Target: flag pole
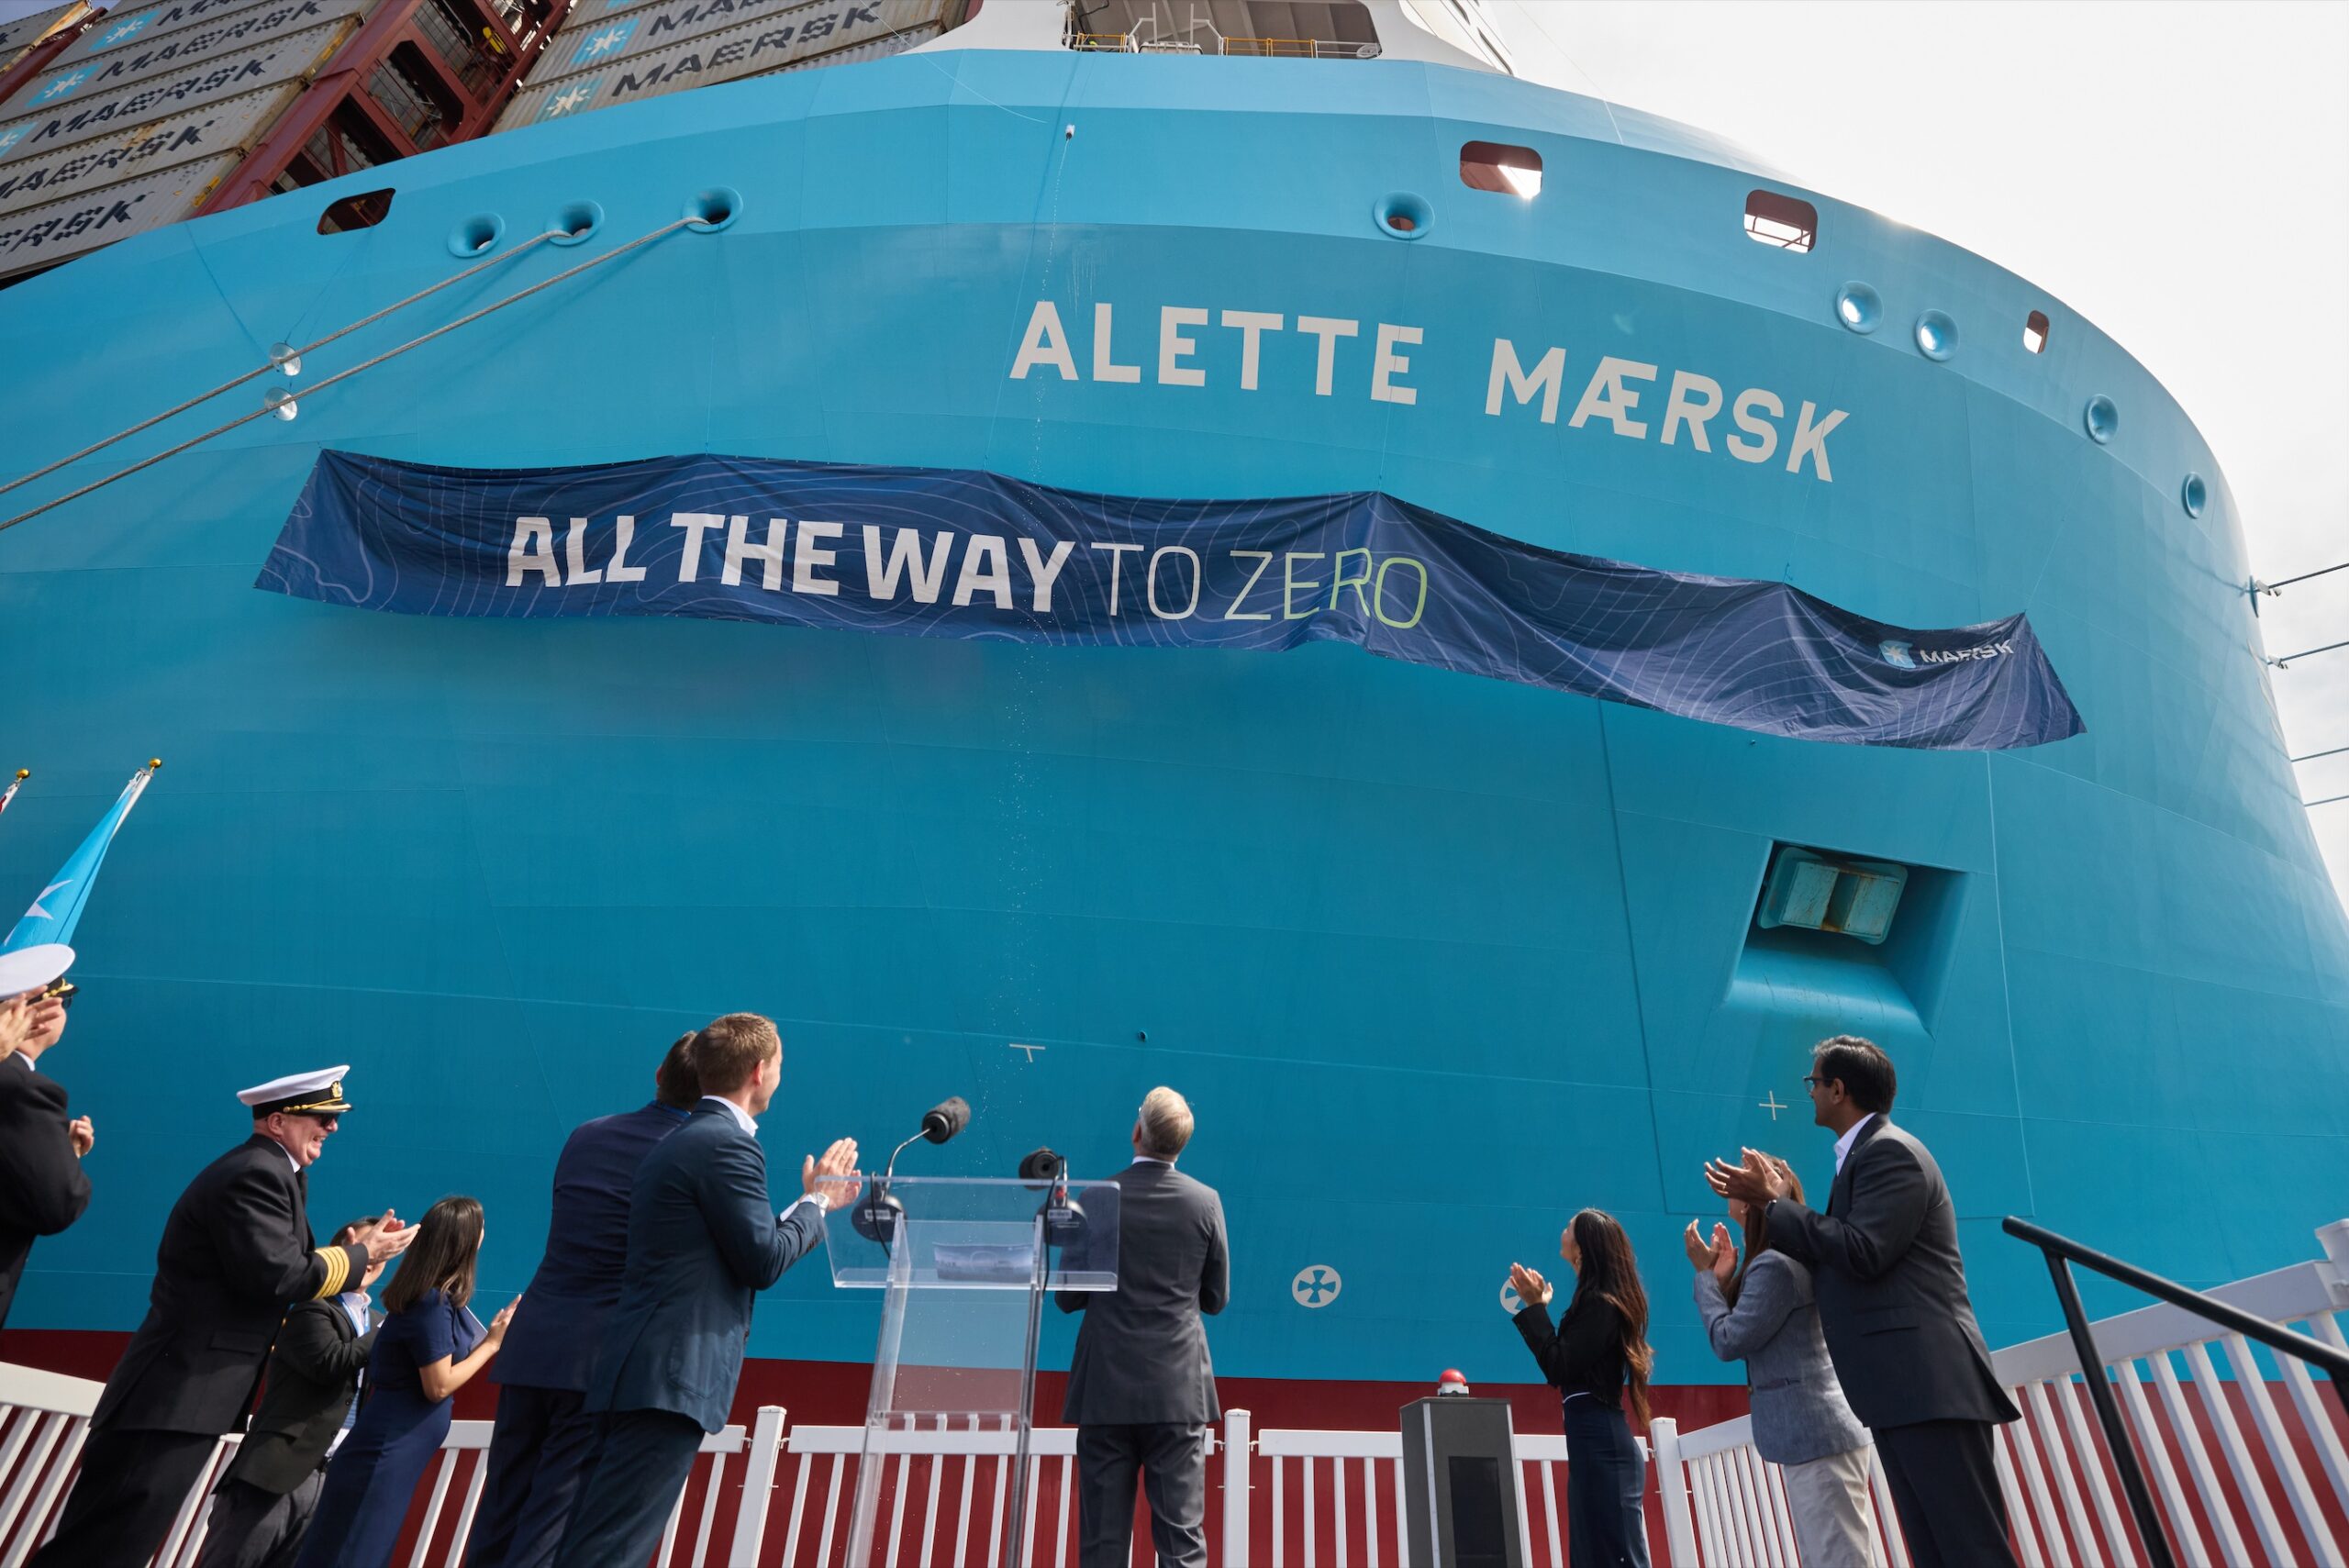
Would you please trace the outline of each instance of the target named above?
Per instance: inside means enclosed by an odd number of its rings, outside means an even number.
[[[22,768],[17,770],[13,780],[4,791],[0,791],[0,812],[4,812],[14,798],[25,781],[30,776],[30,770]]]
[[[162,761],[154,757],[132,774],[119,796],[55,876],[39,893],[0,945],[0,953],[50,943],[69,945],[110,844]]]

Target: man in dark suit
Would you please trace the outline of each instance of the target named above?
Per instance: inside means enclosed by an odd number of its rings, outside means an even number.
[[[261,1405],[215,1492],[200,1568],[292,1568],[317,1507],[328,1460],[356,1417],[361,1381],[376,1333],[368,1294],[385,1265],[373,1262],[358,1283],[333,1299],[297,1301],[284,1317],[268,1362]],[[378,1222],[370,1217],[348,1224],[336,1233],[334,1244],[344,1247]]]
[[[1129,1560],[1138,1473],[1147,1489],[1156,1560],[1162,1568],[1206,1568],[1206,1462],[1201,1429],[1221,1418],[1202,1316],[1219,1314],[1230,1297],[1229,1250],[1224,1217],[1217,1192],[1174,1168],[1194,1130],[1194,1117],[1183,1095],[1163,1086],[1152,1089],[1141,1104],[1132,1133],[1133,1162],[1113,1181],[1120,1190],[1117,1288],[1110,1293],[1063,1292],[1055,1297],[1063,1310],[1085,1312],[1065,1391],[1063,1420],[1076,1428],[1081,1568],[1124,1568]]]
[[[695,1037],[690,1031],[673,1045],[656,1072],[656,1098],[637,1110],[587,1121],[571,1133],[556,1166],[547,1245],[540,1264],[523,1295],[490,1377],[500,1385],[484,1491],[464,1558],[466,1568],[547,1568],[561,1543],[595,1442],[597,1421],[584,1409],[594,1355],[620,1294],[627,1259],[630,1192],[645,1155],[685,1122],[700,1096],[687,1049]]]
[[[317,1248],[306,1219],[306,1171],[346,1111],[339,1068],[285,1077],[239,1093],[252,1118],[252,1137],[201,1171],[172,1208],[158,1250],[150,1311],[109,1378],[94,1413],[80,1471],[55,1535],[33,1560],[34,1568],[142,1568],[161,1542],[219,1438],[244,1420],[284,1307],[293,1301],[332,1298],[373,1266],[403,1252],[415,1236],[387,1211],[375,1227],[346,1244]]]
[[[721,1016],[696,1034],[688,1051],[703,1095],[687,1122],[643,1158],[630,1195],[625,1282],[591,1375],[585,1408],[604,1418],[588,1478],[556,1560],[561,1568],[638,1568],[651,1557],[705,1435],[723,1429],[738,1383],[755,1296],[821,1240],[825,1211],[854,1195],[856,1145],[846,1138],[802,1162],[802,1196],[780,1216],[773,1209],[754,1117],[766,1109],[781,1082],[781,1043],[773,1022],[756,1014]]]
[[[1738,1167],[1715,1161],[1706,1173],[1717,1193],[1765,1207],[1770,1244],[1812,1268],[1818,1309],[1835,1370],[1854,1414],[1873,1431],[1913,1562],[1920,1568],[1984,1568],[2014,1563],[1995,1464],[1994,1426],[2019,1415],[1996,1377],[1966,1291],[1954,1206],[1937,1163],[1919,1140],[1887,1119],[1898,1085],[1893,1065],[1879,1047],[1856,1037],[1836,1036],[1814,1048],[1812,1073],[1806,1079],[1818,1125],[1835,1132],[1837,1170],[1826,1214],[1814,1213],[1791,1195],[1784,1171],[1750,1149]]]
[[[68,1118],[65,1089],[39,1071],[38,1062],[63,1035],[69,996],[51,994],[74,958],[70,947],[44,944],[0,954],[0,1328],[4,1326],[36,1237],[60,1233],[76,1221],[89,1205],[93,1187],[80,1162],[95,1142],[89,1118]]]

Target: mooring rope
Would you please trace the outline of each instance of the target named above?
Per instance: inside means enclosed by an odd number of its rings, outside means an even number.
[[[2,495],[95,453],[280,367],[273,360],[105,439],[47,465],[0,484]],[[498,255],[476,264],[292,351],[296,360],[427,297],[523,254],[540,243],[556,237],[560,231],[551,230],[540,234]]]
[[[510,295],[302,389],[301,397],[308,398],[377,365],[581,273],[606,263],[681,228],[704,223],[697,216],[681,217],[579,264]],[[159,463],[253,420],[271,416],[275,410],[264,406],[60,496],[0,522],[0,532],[5,530]],[[396,304],[367,319],[375,320],[399,307]],[[518,246],[513,250],[493,259],[493,262],[519,252],[524,247]],[[332,336],[338,337],[366,324],[361,321]],[[250,380],[271,367],[264,367],[239,380]],[[205,399],[199,398],[170,412],[177,413]],[[158,422],[150,419],[146,425],[132,428],[134,431]],[[464,273],[435,287],[458,281]],[[54,464],[41,473],[52,472],[61,464]],[[240,383],[231,382],[226,386],[233,386]],[[171,417],[166,413],[156,419]],[[482,268],[494,263],[482,263]],[[550,238],[543,234],[537,239]]]

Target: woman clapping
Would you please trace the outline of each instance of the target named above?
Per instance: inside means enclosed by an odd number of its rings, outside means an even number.
[[[1823,1340],[1809,1271],[1803,1263],[1771,1247],[1764,1213],[1732,1199],[1728,1215],[1744,1232],[1743,1263],[1726,1227],[1715,1222],[1709,1241],[1692,1219],[1684,1236],[1685,1251],[1696,1269],[1694,1295],[1714,1351],[1723,1362],[1743,1358],[1747,1362],[1753,1446],[1764,1460],[1780,1466],[1802,1562],[1873,1568],[1877,1562],[1867,1509],[1869,1438],[1846,1402]],[[1784,1161],[1773,1161],[1790,1183],[1793,1201],[1802,1202],[1801,1184]]]
[[[1649,1568],[1642,1507],[1645,1462],[1623,1414],[1627,1392],[1633,1418],[1644,1428],[1648,1420],[1647,1388],[1654,1355],[1645,1338],[1649,1308],[1629,1239],[1619,1222],[1601,1210],[1577,1212],[1560,1237],[1560,1255],[1577,1274],[1570,1305],[1553,1331],[1548,1308],[1553,1288],[1538,1272],[1513,1262],[1508,1282],[1523,1303],[1514,1320],[1549,1384],[1560,1389],[1569,1453],[1567,1494],[1569,1559],[1575,1568]]]
[[[482,1206],[471,1196],[451,1196],[433,1205],[418,1225],[418,1234],[383,1297],[388,1318],[378,1331],[365,1373],[366,1398],[356,1422],[335,1454],[296,1568],[384,1568],[396,1544],[416,1485],[450,1430],[453,1396],[495,1356],[516,1304],[502,1308],[485,1330],[468,1307],[485,1229]]]

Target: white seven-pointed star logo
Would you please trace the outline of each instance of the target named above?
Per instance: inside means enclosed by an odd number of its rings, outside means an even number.
[[[56,80],[38,96],[39,100],[45,100],[63,95],[76,90],[85,78],[87,72],[77,72],[72,75]]]
[[[554,99],[551,111],[556,114],[567,113],[578,107],[590,95],[587,88],[575,86]]]
[[[144,28],[147,19],[143,17],[125,22],[106,35],[101,45],[110,45],[135,35]]]
[[[610,28],[589,40],[587,56],[591,58],[607,52],[624,41],[627,36],[627,30],[622,28]]]
[[[53,919],[58,917],[43,907],[43,901],[52,895],[72,884],[73,879],[66,879],[43,889],[25,914],[28,918]]]

